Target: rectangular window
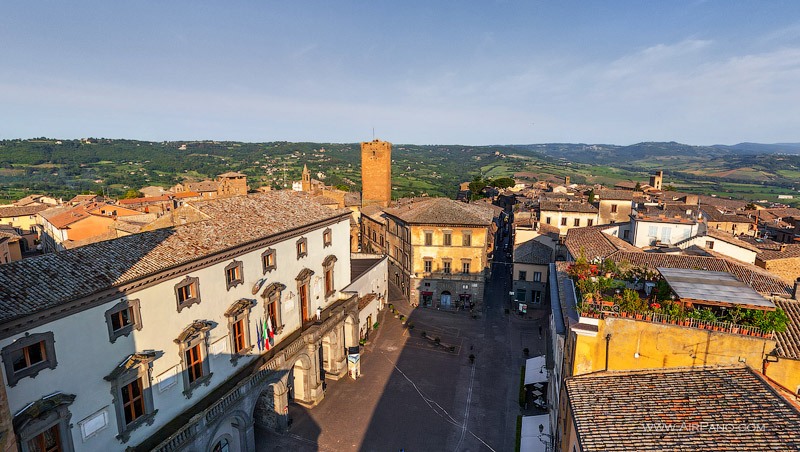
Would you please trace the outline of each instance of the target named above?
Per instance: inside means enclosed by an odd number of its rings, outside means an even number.
[[[546,217],[546,224],[551,224],[551,217]]]
[[[60,437],[60,424],[57,423],[32,439],[28,441],[28,450],[32,451],[51,452],[60,452],[63,450]]]
[[[175,290],[177,302],[177,308],[178,312],[187,307],[200,302],[199,289],[199,279],[195,277],[187,277],[183,280],[175,285]]]
[[[325,292],[326,296],[333,294],[335,290],[334,291],[333,270],[331,269],[326,269],[324,273],[325,285]]]
[[[648,237],[655,238],[658,236],[658,226],[649,226],[648,229]]]
[[[462,262],[462,273],[465,274],[469,274],[470,272],[470,262]]]
[[[192,284],[180,287],[177,289],[178,295],[178,302],[181,304],[185,303],[188,300],[195,297],[195,292],[194,287]]]
[[[278,305],[277,298],[273,299],[268,303],[267,308],[268,317],[272,319],[273,331],[279,327],[278,322]]]
[[[426,273],[430,273],[432,270],[432,261],[430,260],[425,260],[424,263],[424,272]]]
[[[384,245],[384,238],[382,234],[379,238],[379,242],[381,247],[385,246]]]
[[[714,247],[714,242],[712,241],[706,241],[706,248],[709,249],[713,249]]]
[[[262,273],[266,273],[276,268],[276,254],[274,249],[268,249],[261,254],[262,262]]]
[[[672,229],[668,227],[664,227],[662,228],[662,232],[661,239],[662,243],[669,244],[671,243],[671,237]]]
[[[537,304],[541,303],[542,295],[543,294],[539,291],[532,291],[532,302],[536,304]]]
[[[561,224],[562,226],[566,226],[567,224],[567,218],[565,217],[561,219]]]
[[[300,238],[296,243],[297,259],[303,258],[304,257],[308,255],[307,244],[307,239],[305,238]]]
[[[328,228],[323,231],[323,247],[327,247],[332,245],[332,232],[330,228]]]
[[[466,247],[471,246],[471,233],[468,231],[463,231],[462,236],[462,246]]]
[[[443,245],[446,246],[451,246],[452,244],[452,236],[451,232],[444,232],[443,235]]]
[[[541,282],[541,278],[542,274],[541,272],[534,272],[533,275],[533,281],[536,282]]]
[[[424,235],[425,246],[431,246],[432,244],[432,239],[433,233],[431,232],[425,232]]]
[[[593,219],[587,219],[587,226],[589,227],[593,226]]]
[[[628,239],[630,234],[630,231],[628,230],[624,230],[623,233],[623,237],[624,239]]]
[[[141,377],[126,385],[121,388],[121,397],[125,423],[127,426],[140,417],[145,414],[145,406],[144,402],[142,381]]]
[[[449,261],[443,261],[443,272],[446,274],[450,274],[451,272],[451,262]]]
[[[185,357],[189,384],[191,384],[203,376],[203,362],[200,344],[198,344],[186,350]]]
[[[242,262],[235,260],[225,267],[225,271],[226,283],[227,290],[230,290],[231,288],[243,283],[243,266]]]
[[[616,204],[612,204],[611,207],[611,213],[617,213],[618,206]]]
[[[580,225],[580,218],[575,218],[574,221],[574,227],[579,227]]]
[[[244,318],[240,320],[235,322],[232,326],[233,344],[234,348],[233,353],[240,353],[247,348],[247,343],[245,335],[245,325]]]
[[[526,300],[526,290],[524,289],[517,289],[516,292],[516,300],[519,302],[525,302]]]
[[[518,280],[523,281],[525,281],[527,276],[527,272],[525,271],[519,271],[518,274]]]
[[[112,330],[115,332],[123,328],[132,324],[134,315],[133,312],[133,307],[130,306],[125,309],[123,309],[115,313],[110,314],[112,326]]]
[[[15,373],[24,370],[37,364],[45,361],[46,357],[45,342],[41,341],[14,351],[11,354],[12,366]]]
[[[54,337],[52,332],[30,334],[15,341],[2,349],[2,359],[9,387],[15,386],[20,379],[27,377],[35,377],[41,370],[49,368],[54,369],[57,365],[54,343]]]

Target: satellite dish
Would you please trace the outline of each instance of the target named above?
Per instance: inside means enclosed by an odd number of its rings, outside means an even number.
[[[265,282],[267,278],[261,278],[253,285],[252,290],[252,295],[256,295]]]

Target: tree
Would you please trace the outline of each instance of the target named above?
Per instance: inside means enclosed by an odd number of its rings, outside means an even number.
[[[479,179],[477,180],[473,180],[473,181],[469,183],[469,188],[473,195],[478,194],[480,194],[482,190],[487,186],[486,182]]]
[[[143,197],[142,193],[135,189],[128,189],[122,197],[122,199],[130,199]]]
[[[517,184],[514,179],[506,177],[502,177],[492,180],[489,184],[493,186],[499,188],[506,188],[513,187]]]
[[[641,183],[637,181],[635,186],[634,189],[636,191],[640,191],[641,189]]]

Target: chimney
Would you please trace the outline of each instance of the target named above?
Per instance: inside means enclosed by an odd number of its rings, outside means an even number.
[[[786,249],[787,245],[784,243],[783,242],[780,246],[780,252],[784,252]],[[797,283],[798,282],[794,283],[797,284]]]
[[[800,287],[800,277],[799,277],[795,280],[792,293],[792,298],[796,300],[798,300],[798,290]]]

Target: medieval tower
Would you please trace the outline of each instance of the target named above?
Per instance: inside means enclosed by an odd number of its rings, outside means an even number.
[[[310,172],[305,164],[303,169],[302,176],[302,191],[307,193],[311,193],[311,177]]]
[[[388,207],[391,201],[391,143],[374,139],[372,142],[361,142],[362,199],[362,207],[370,205],[379,205],[383,207]]]

